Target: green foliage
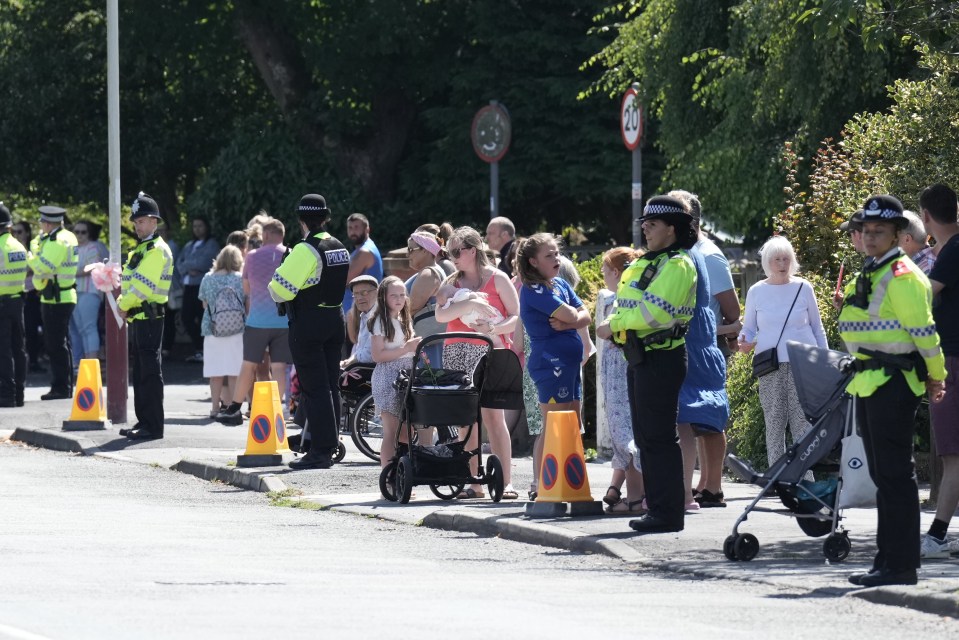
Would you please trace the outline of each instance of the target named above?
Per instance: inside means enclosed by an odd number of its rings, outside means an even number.
[[[816,34],[811,23],[797,20],[807,6],[807,0],[726,0],[710,2],[695,0],[636,0],[606,14],[603,21],[622,21],[600,27],[617,32],[614,41],[589,61],[607,69],[594,90],[618,94],[635,79],[641,79],[641,95],[651,117],[661,122],[654,142],[668,159],[663,188],[678,187],[698,192],[710,219],[721,227],[757,238],[763,236],[771,217],[783,209],[779,160],[785,144],[791,142],[799,155],[810,157],[821,139],[838,134],[844,124],[855,112],[885,106],[884,85],[907,72],[913,60],[910,50],[891,44],[884,52],[866,50],[856,34],[845,31]],[[796,176],[802,179],[808,169],[802,169]]]

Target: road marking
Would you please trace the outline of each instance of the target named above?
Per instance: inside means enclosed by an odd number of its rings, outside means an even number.
[[[12,627],[0,623],[0,634],[13,640],[50,640],[50,638]]]

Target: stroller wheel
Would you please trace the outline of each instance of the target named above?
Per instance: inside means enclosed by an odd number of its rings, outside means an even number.
[[[757,538],[753,535],[748,533],[739,535],[733,544],[733,549],[736,557],[742,561],[750,561],[755,558],[759,550],[759,543]]]
[[[410,456],[404,455],[399,460],[396,467],[395,482],[395,489],[396,499],[403,504],[407,504],[411,498],[413,485],[413,471]]]
[[[502,498],[505,486],[504,479],[504,473],[502,464],[496,455],[488,455],[486,462],[486,483],[489,489],[491,499],[494,503],[498,503]]]
[[[846,532],[841,533],[834,533],[826,538],[823,544],[823,554],[826,559],[832,562],[841,562],[847,557],[851,550],[851,545]]]
[[[731,561],[737,561],[738,559],[735,550],[735,543],[739,536],[734,534],[728,536],[725,540],[723,546],[723,552],[726,558]]]
[[[339,463],[344,459],[346,454],[346,450],[345,446],[342,441],[338,441],[336,451],[333,457],[334,462]]]
[[[390,462],[383,469],[379,477],[379,485],[381,493],[385,499],[394,502],[398,499],[395,490],[396,460]]]
[[[430,485],[430,488],[434,495],[443,500],[451,500],[457,496],[462,491],[466,484],[461,483],[459,484],[435,485]]]

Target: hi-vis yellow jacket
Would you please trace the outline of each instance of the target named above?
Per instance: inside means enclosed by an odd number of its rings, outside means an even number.
[[[640,338],[689,322],[694,314],[696,299],[697,273],[693,262],[685,250],[665,252],[653,252],[643,256],[629,265],[623,273],[618,289],[614,312],[610,319],[610,326],[615,341],[621,344],[626,341],[626,330],[635,330]],[[686,339],[679,337],[660,344],[648,345],[648,349],[671,349],[684,344]],[[644,289],[640,289],[642,276],[649,265],[655,266],[655,274]]]
[[[143,303],[164,304],[168,301],[169,290],[172,282],[173,262],[172,253],[165,241],[158,236],[142,240],[129,254],[122,272],[121,293],[117,303],[120,310],[127,311],[140,307]],[[128,322],[145,319],[149,316],[141,311],[128,316]]]
[[[845,287],[845,302],[839,317],[840,334],[849,352],[861,359],[870,359],[866,355],[859,353],[860,349],[895,355],[909,355],[917,352],[925,361],[929,378],[940,381],[946,378],[945,364],[931,310],[931,289],[927,276],[907,257],[902,255],[871,272],[865,267],[865,274],[871,282],[871,292],[868,298],[868,307],[864,309],[852,305],[856,284],[856,277]],[[881,367],[858,372],[847,387],[849,394],[862,397],[870,396],[891,378]],[[915,395],[922,395],[926,389],[913,368],[903,373]]]
[[[18,295],[24,292],[27,267],[27,252],[23,245],[6,230],[0,234],[0,296]]]
[[[47,304],[70,303],[75,304],[77,300],[75,283],[78,261],[78,245],[74,233],[60,226],[49,234],[42,234],[31,241],[31,254],[28,260],[28,266],[33,272],[33,282],[36,289],[40,294],[41,302]]]

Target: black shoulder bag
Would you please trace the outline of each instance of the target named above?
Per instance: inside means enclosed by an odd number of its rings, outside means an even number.
[[[774,347],[754,354],[752,364],[752,370],[754,377],[759,378],[778,370],[779,365],[778,354],[778,346],[784,333],[789,317],[794,306],[802,289],[803,283],[800,283],[799,288],[790,307],[785,320],[779,337]]]

